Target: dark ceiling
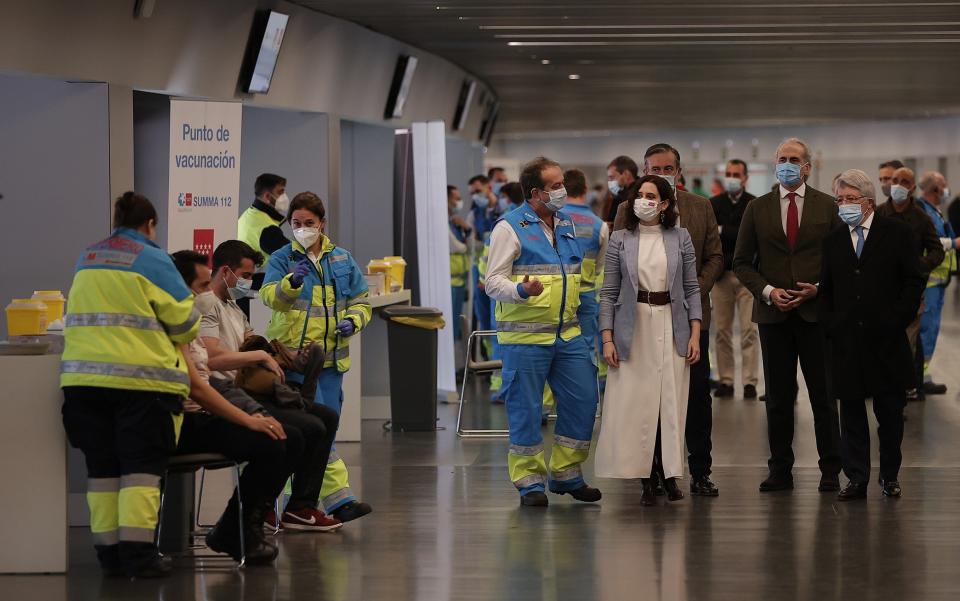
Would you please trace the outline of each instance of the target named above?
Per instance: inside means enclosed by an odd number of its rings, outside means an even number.
[[[684,128],[757,126],[820,123],[839,120],[931,117],[960,114],[960,2],[876,1],[781,2],[752,0],[623,2],[552,2],[544,0],[298,0],[298,4],[360,24],[443,57],[477,75],[494,88],[502,103],[498,133],[623,130],[656,127]]]

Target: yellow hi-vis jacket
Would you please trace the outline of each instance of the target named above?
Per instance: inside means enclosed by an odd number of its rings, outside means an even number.
[[[187,365],[177,345],[190,342],[198,334],[201,316],[194,306],[194,298],[169,256],[146,237],[132,229],[120,228],[111,237],[85,250],[78,263],[70,291],[65,321],[65,345],[61,365],[61,386],[86,386],[130,390],[151,391],[187,396],[190,389]]]

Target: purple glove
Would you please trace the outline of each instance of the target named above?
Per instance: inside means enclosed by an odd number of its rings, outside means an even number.
[[[347,337],[351,336],[355,333],[356,329],[354,324],[352,320],[348,319],[344,319],[337,324],[336,329],[339,336],[343,337]]]
[[[307,259],[303,259],[296,264],[292,272],[291,282],[292,288],[299,288],[301,287],[306,276],[311,272],[312,268],[311,262]]]

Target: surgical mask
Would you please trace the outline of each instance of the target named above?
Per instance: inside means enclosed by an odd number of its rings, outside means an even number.
[[[548,192],[550,200],[545,204],[548,209],[553,212],[556,212],[564,208],[567,198],[567,193],[565,187],[560,187],[562,188],[551,190]]]
[[[245,298],[255,296],[252,290],[253,280],[251,279],[241,279],[236,273],[231,270],[231,272],[237,279],[236,284],[232,287],[228,287],[228,293],[233,300],[239,300]]]
[[[883,195],[887,197],[891,197],[891,185],[889,184],[881,184],[881,190]]]
[[[802,181],[801,170],[801,166],[790,162],[783,163],[778,163],[776,167],[776,177],[781,184],[786,187],[791,187],[799,185]]]
[[[729,193],[736,193],[742,191],[742,183],[740,179],[735,177],[724,177],[724,186],[725,190]]]
[[[619,194],[621,192],[622,188],[618,181],[614,179],[615,180],[608,180],[607,185],[610,192],[615,195]]]
[[[941,197],[941,202],[947,202],[950,198],[950,192],[949,188],[945,188],[942,190]]]
[[[909,190],[903,186],[898,185],[894,185],[890,187],[888,192],[890,197],[895,204],[900,205],[904,204],[909,199]]]
[[[282,193],[275,201],[274,208],[282,214],[286,214],[289,208],[290,201],[286,193]]]
[[[206,315],[211,313],[219,300],[212,291],[206,291],[195,296],[195,309],[202,315]]]
[[[305,250],[309,250],[317,241],[320,237],[320,232],[319,228],[298,228],[293,231],[295,239],[302,245]]]
[[[859,204],[844,204],[839,207],[839,217],[844,223],[851,227],[856,227],[863,221],[863,215],[862,206]]]
[[[471,196],[473,202],[476,207],[481,208],[487,208],[489,204],[489,201],[485,194],[480,193],[476,193]]]
[[[673,175],[660,175],[658,176],[664,179],[669,183],[671,187],[675,189],[676,186],[675,181],[675,176]]]
[[[456,201],[453,208],[455,212],[460,212],[463,208],[463,202],[462,198]]]
[[[636,216],[643,221],[651,221],[658,217],[660,212],[659,206],[660,202],[654,199],[640,198],[634,200],[633,210]]]
[[[492,191],[495,196],[499,196],[499,194],[504,184],[503,182],[492,182]]]

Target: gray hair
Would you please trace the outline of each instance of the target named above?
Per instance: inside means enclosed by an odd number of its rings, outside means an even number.
[[[806,142],[796,137],[792,137],[783,141],[777,148],[775,156],[775,159],[779,157],[779,154],[782,147],[788,144],[797,144],[803,148],[803,158],[806,163],[811,163],[812,159],[810,149]]]
[[[937,185],[942,181],[945,181],[944,175],[936,171],[929,171],[924,173],[918,184],[919,188],[924,192]]]
[[[838,186],[844,186],[856,189],[864,196],[875,200],[876,196],[875,187],[870,178],[864,171],[857,169],[850,169],[841,173],[837,178],[834,187],[835,194]]]

